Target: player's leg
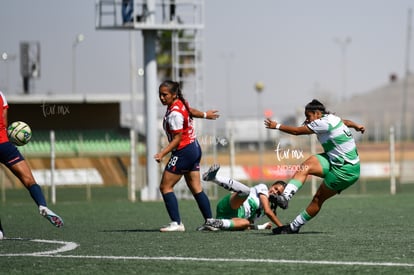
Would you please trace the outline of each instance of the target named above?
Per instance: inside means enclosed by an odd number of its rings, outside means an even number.
[[[311,202],[305,210],[295,218],[293,222],[289,225],[273,229],[274,234],[297,233],[301,227],[317,215],[325,201],[331,197],[352,185],[358,180],[360,173],[360,163],[355,164],[347,163],[341,166],[331,166],[329,171],[326,171],[326,166],[323,159],[321,159],[321,163],[324,168],[324,182],[320,185]],[[322,155],[317,155],[321,158],[322,158]]]
[[[238,231],[247,229],[251,226],[249,220],[242,218],[223,218],[221,219],[208,219],[206,223],[207,226],[211,226],[211,227],[223,230],[229,230]]]
[[[46,218],[49,222],[57,227],[62,227],[64,223],[62,218],[47,207],[47,203],[40,186],[36,182],[34,178],[30,168],[24,159],[7,167],[13,172],[13,173],[22,183],[26,187],[30,194],[32,198],[35,202],[39,208],[39,213]]]
[[[181,219],[178,206],[178,202],[173,189],[175,185],[180,179],[183,175],[172,173],[166,170],[164,170],[159,188],[163,198],[166,209],[171,221],[170,224],[161,228],[160,231],[164,232],[173,231],[185,231],[185,228],[181,221]]]
[[[209,169],[203,176],[203,180],[208,181],[212,181],[227,190],[232,191],[237,193],[241,196],[248,196],[250,192],[250,188],[242,183],[230,178],[216,175],[220,167],[218,164],[213,164]]]
[[[299,215],[295,219],[290,225],[293,231],[298,231],[300,227],[313,218],[318,214],[324,202],[331,197],[337,194],[346,189],[357,181],[359,177],[360,171],[360,167],[359,163],[355,164],[346,163],[340,167],[332,166],[331,170],[325,173],[325,177],[324,182],[320,185],[311,202],[306,209]]]
[[[300,228],[305,224],[316,216],[319,212],[320,211],[323,204],[326,200],[337,194],[337,191],[330,189],[323,183],[319,186],[319,187],[312,200],[305,210],[300,214],[291,222],[290,226],[293,231],[299,231]]]
[[[242,218],[233,218],[227,222],[226,220],[223,220],[223,226],[222,228],[224,229],[236,231],[245,230],[249,228],[250,227],[250,223],[249,220]]]
[[[324,202],[331,197],[337,194],[338,192],[329,188],[323,182],[319,187],[312,200],[309,204],[306,209],[301,212],[290,224],[279,227],[273,229],[273,234],[293,234],[298,233],[301,227],[316,216],[319,212]]]
[[[192,193],[195,199],[204,219],[204,224],[197,228],[197,230],[205,230],[205,224],[208,219],[212,218],[212,214],[210,202],[208,197],[204,191],[201,183],[200,174],[200,163],[202,155],[201,147],[199,146],[198,142],[194,142],[185,148],[186,160],[187,164],[185,166],[187,171],[191,171],[184,174],[186,183],[188,187]]]
[[[210,202],[208,197],[203,190],[200,179],[200,174],[199,170],[195,171],[191,171],[191,172],[184,175],[187,185],[192,193],[204,218],[206,222],[207,219],[212,218],[212,214]]]
[[[288,205],[288,202],[294,195],[303,185],[309,175],[315,175],[313,176],[323,177],[329,169],[329,163],[327,159],[321,155],[313,155],[303,162],[288,183],[279,199],[278,203],[280,207],[286,209]]]
[[[41,190],[40,186],[36,183],[32,173],[26,161],[24,160],[23,160],[11,166],[10,169],[17,178],[19,178],[22,183],[28,190],[31,196],[38,206],[46,206],[46,201]]]
[[[226,230],[243,230],[249,228],[250,223],[247,219],[243,218],[243,211],[240,207],[243,203],[247,197],[242,198],[237,195],[237,193],[229,193],[221,199],[219,201],[217,204],[216,214],[216,218],[208,219],[205,225],[208,227]]]
[[[4,237],[4,231],[2,227],[1,220],[0,221],[0,239],[1,241]]]
[[[241,195],[238,193],[233,192],[230,196],[230,202],[229,200],[230,206],[231,208],[235,210],[239,209],[240,206],[242,206],[244,202],[245,202],[248,197],[248,195]]]

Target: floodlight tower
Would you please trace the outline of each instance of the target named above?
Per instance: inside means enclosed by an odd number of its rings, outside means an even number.
[[[346,61],[347,55],[347,49],[351,42],[352,41],[350,37],[347,37],[344,39],[335,38],[334,41],[340,48],[341,52],[341,59],[342,88],[342,100],[346,100],[347,98],[347,65]]]
[[[118,0],[112,1],[96,0],[96,30],[111,30],[142,31],[143,36],[144,68],[144,93],[145,115],[146,157],[146,186],[141,192],[141,201],[154,200],[159,199],[159,177],[158,164],[152,159],[158,150],[158,129],[157,112],[158,96],[156,50],[157,31],[172,31],[172,73],[171,78],[194,91],[196,99],[200,100],[202,87],[201,60],[200,32],[204,27],[203,20],[204,0],[188,0],[184,1],[170,0]],[[136,85],[131,84],[131,98],[132,104],[136,104],[133,99],[136,98]],[[182,73],[183,69],[193,71],[193,77],[189,77]],[[136,114],[132,114],[132,129],[136,130]],[[190,36],[180,37],[177,32],[193,32]],[[131,82],[135,83],[135,68],[132,68],[132,77]],[[193,45],[190,49],[182,44]],[[192,60],[191,65],[186,62],[189,58]],[[135,60],[131,60],[131,64],[135,64]],[[165,16],[167,11],[170,16]]]
[[[1,55],[0,60],[4,62],[6,67],[5,80],[5,92],[10,92],[9,85],[10,72],[9,71],[9,63],[12,61],[16,60],[16,57],[18,57],[14,54],[8,54],[7,52],[3,52]]]

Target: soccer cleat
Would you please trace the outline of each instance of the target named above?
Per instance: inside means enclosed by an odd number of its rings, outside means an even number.
[[[1,219],[0,222],[0,239],[1,241],[4,237],[4,233],[1,223]]]
[[[183,232],[185,231],[185,227],[183,223],[178,224],[178,223],[174,221],[165,226],[160,229],[160,232]]]
[[[273,234],[279,235],[280,234],[296,234],[300,231],[299,230],[295,231],[292,230],[289,224],[288,225],[284,225],[280,227],[275,227],[277,228],[272,229]]]
[[[220,168],[220,165],[218,164],[213,164],[208,170],[208,171],[203,174],[202,179],[205,181],[211,181],[215,179],[217,173]]]
[[[276,203],[279,207],[283,209],[287,209],[288,207],[289,200],[283,195],[277,195],[276,198]]]
[[[208,219],[207,218],[205,225],[206,226],[216,229],[220,229],[223,228],[223,221],[221,219],[217,219],[212,218]]]
[[[64,224],[63,219],[45,206],[39,206],[39,210],[41,215],[45,217],[51,224],[59,228],[63,226]]]
[[[202,225],[197,228],[197,231],[218,231],[221,229],[213,227],[209,225],[207,225],[206,223]]]

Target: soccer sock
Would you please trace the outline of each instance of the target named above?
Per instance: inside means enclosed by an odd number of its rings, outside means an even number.
[[[178,202],[174,192],[168,192],[170,193],[162,194],[162,195],[167,211],[171,220],[177,222],[179,225],[181,222],[181,220],[178,207]]]
[[[302,226],[308,222],[308,221],[312,219],[312,217],[305,211],[307,210],[303,210],[290,224],[291,229],[294,231],[298,231],[300,228]]]
[[[217,175],[214,181],[214,182],[226,189],[232,191],[237,192],[239,196],[248,196],[250,193],[250,188],[242,183],[239,182],[230,178],[218,176]]]
[[[291,179],[288,183],[284,190],[283,195],[286,199],[290,200],[293,196],[302,186],[303,185],[302,182],[299,181],[295,179]]]
[[[229,219],[222,219],[223,224],[222,227],[224,229],[230,229],[234,227],[234,223],[233,220]]]
[[[45,198],[43,194],[40,186],[36,183],[34,184],[32,184],[28,189],[29,192],[31,196],[38,206],[47,206]]]
[[[212,218],[212,214],[211,209],[210,202],[207,196],[204,191],[194,195],[194,197],[203,216],[205,220],[208,218]]]

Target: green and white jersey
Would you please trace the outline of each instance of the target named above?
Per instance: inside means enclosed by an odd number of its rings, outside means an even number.
[[[244,218],[253,221],[263,216],[264,215],[263,206],[261,205],[259,196],[262,194],[268,197],[269,195],[268,187],[265,184],[261,183],[259,184],[254,186],[250,188],[250,193],[248,197],[240,207],[239,210],[240,208],[239,214],[240,212],[239,218]]]
[[[359,163],[359,157],[358,155],[355,141],[350,130],[339,117],[332,114],[327,114],[318,119],[313,121],[307,125],[317,136],[325,152],[328,156],[329,160],[332,165],[342,166],[346,162],[353,164]]]

